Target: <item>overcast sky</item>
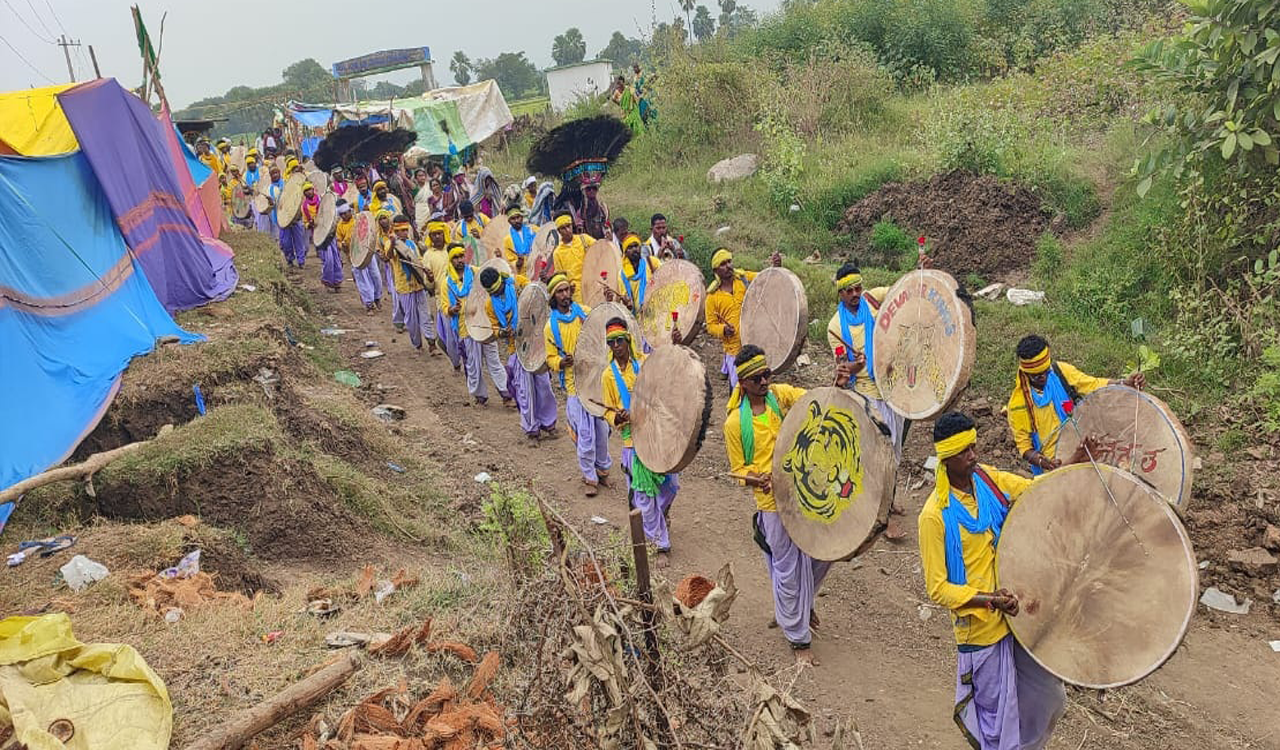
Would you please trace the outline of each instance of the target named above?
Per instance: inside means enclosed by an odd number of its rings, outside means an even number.
[[[63,50],[53,43],[62,33],[86,46],[71,51],[77,81],[92,76],[87,45],[93,45],[103,76],[114,76],[130,89],[141,83],[141,64],[128,7],[136,1],[155,43],[159,36],[161,16],[167,11],[159,66],[167,94],[175,110],[205,96],[220,95],[235,85],[260,86],[279,83],[281,70],[296,60],[313,57],[327,69],[334,62],[381,49],[429,46],[440,85],[452,85],[448,62],[457,48],[474,59],[522,49],[538,67],[550,67],[552,38],[573,25],[583,30],[589,58],[602,49],[615,29],[632,38],[648,32],[655,8],[659,21],[670,21],[680,10],[676,0],[495,0],[446,3],[436,0],[381,2],[366,0],[215,0],[0,0],[0,92],[69,81]],[[781,0],[738,0],[761,13],[777,9]],[[385,77],[401,85],[416,76],[410,70]],[[715,0],[699,0],[718,16]],[[478,13],[470,20],[457,15],[464,9]]]

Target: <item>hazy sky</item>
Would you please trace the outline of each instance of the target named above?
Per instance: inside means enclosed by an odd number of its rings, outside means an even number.
[[[327,68],[334,62],[381,49],[429,46],[441,85],[453,84],[447,63],[458,48],[474,59],[522,49],[539,68],[551,65],[552,38],[573,25],[583,30],[589,58],[602,49],[615,29],[631,37],[647,34],[655,10],[659,21],[669,21],[680,12],[676,0],[497,0],[445,3],[438,0],[371,1],[367,0],[211,0],[0,0],[0,92],[68,81],[64,51],[53,43],[62,33],[87,45],[71,53],[77,81],[93,76],[87,46],[92,43],[103,75],[116,77],[130,89],[141,83],[141,64],[128,7],[136,1],[155,42],[159,36],[161,15],[167,12],[159,64],[166,91],[175,110],[205,96],[220,95],[235,85],[260,86],[279,83],[281,70],[296,60],[312,57]],[[738,0],[761,13],[777,9],[781,0]],[[403,70],[385,78],[403,84],[416,75]],[[717,16],[719,11],[714,0],[700,0]],[[463,8],[477,13],[471,20],[459,16]]]

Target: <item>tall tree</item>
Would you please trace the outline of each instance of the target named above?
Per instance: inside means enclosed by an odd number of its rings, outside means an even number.
[[[692,12],[696,4],[696,0],[679,0],[680,5],[686,14],[686,28],[692,28]]]
[[[473,63],[463,51],[459,50],[454,53],[449,65],[450,69],[454,76],[455,82],[462,86],[465,86],[470,83],[472,74],[474,67]]]
[[[597,57],[614,62],[617,67],[624,67],[639,59],[643,50],[644,42],[639,39],[625,37],[620,31],[614,31],[608,45],[600,51]]]
[[[299,89],[309,89],[332,84],[333,79],[327,70],[311,57],[295,62],[283,70],[282,77],[286,85]]]
[[[542,85],[542,76],[534,65],[527,58],[522,50],[518,53],[505,52],[492,59],[478,59],[474,65],[474,72],[478,80],[492,79],[496,81],[504,96],[511,100],[538,93]]]
[[[556,36],[553,42],[552,56],[557,65],[567,65],[582,62],[586,54],[586,43],[581,31],[576,27],[571,27],[563,34]]]
[[[717,0],[720,8],[719,24],[721,29],[727,33],[732,25],[734,12],[737,7],[736,0]]]
[[[711,15],[706,5],[698,5],[691,24],[692,31],[697,41],[702,42],[708,40],[714,35],[715,29],[715,22]]]

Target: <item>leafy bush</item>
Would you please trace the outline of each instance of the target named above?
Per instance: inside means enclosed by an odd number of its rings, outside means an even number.
[[[657,130],[647,131],[644,137],[658,140],[669,156],[682,157],[711,144],[741,143],[748,139],[756,122],[762,96],[770,95],[777,87],[777,80],[754,69],[749,60],[729,60],[695,61],[686,55],[674,55],[661,72],[662,84],[655,89],[655,105],[662,114]]]
[[[914,265],[917,253],[915,241],[907,233],[891,220],[883,220],[876,223],[872,228],[868,241],[870,248],[891,267],[901,270],[908,269]]]
[[[761,135],[763,148],[763,159],[759,174],[768,186],[771,199],[777,207],[786,209],[798,199],[800,188],[800,180],[804,170],[805,142],[796,132],[788,120],[783,102],[774,100],[763,107],[755,129]]]
[[[1028,138],[1027,126],[1012,112],[965,106],[963,102],[948,97],[937,96],[919,132],[922,145],[936,155],[938,166],[941,171],[964,169],[981,174],[985,173],[1007,176],[1020,144]]]
[[[1033,264],[1033,276],[1043,283],[1050,283],[1058,280],[1063,270],[1065,260],[1063,247],[1059,239],[1051,233],[1046,232],[1040,238],[1037,244],[1035,258]]]
[[[1261,425],[1264,431],[1273,435],[1280,435],[1280,344],[1273,344],[1264,350],[1262,356],[1262,370],[1249,394],[1261,413]]]

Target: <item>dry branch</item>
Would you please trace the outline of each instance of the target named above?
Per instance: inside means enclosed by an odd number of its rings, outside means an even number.
[[[223,725],[186,747],[185,750],[230,750],[241,747],[257,734],[270,728],[286,717],[315,703],[349,678],[360,666],[360,656],[355,653],[351,653],[311,676],[291,686],[269,699],[239,714]]]
[[[42,486],[62,481],[77,479],[91,480],[93,475],[110,463],[137,450],[152,441],[148,440],[131,443],[111,450],[94,454],[80,464],[56,468],[28,478],[0,491],[0,503],[17,500],[25,493]],[[157,432],[157,437],[163,436],[173,429],[173,425],[165,425]]]

